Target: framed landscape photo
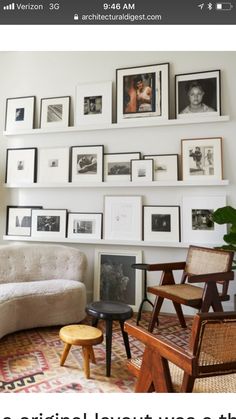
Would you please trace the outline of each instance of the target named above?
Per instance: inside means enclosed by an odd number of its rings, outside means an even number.
[[[143,206],[143,240],[145,241],[168,242],[173,242],[177,243],[181,241],[180,230],[180,206],[153,206],[149,205],[147,206]]]
[[[112,124],[112,81],[105,81],[107,82],[102,82],[86,84],[78,84],[76,88],[76,125],[79,126],[83,125],[102,124]]]
[[[102,227],[103,213],[79,213],[73,212],[68,214],[68,230],[67,237],[71,239],[80,239],[84,240],[89,239],[93,239],[98,240],[102,238]]]
[[[15,236],[31,236],[31,217],[32,209],[40,209],[43,207],[37,206],[31,206],[33,207],[25,206],[7,206],[6,223],[6,235]]]
[[[25,130],[29,130],[34,128],[34,123],[35,101],[35,96],[24,96],[26,97],[8,98],[6,101],[5,129],[5,130],[11,132],[16,132]]]
[[[19,148],[15,149],[7,149],[6,162],[6,166],[5,183],[32,183],[36,182],[37,166],[36,168],[37,158],[37,148]]]
[[[40,120],[40,128],[52,129],[65,127],[69,127],[70,107],[70,96],[62,96],[64,97],[44,98],[41,99]]]
[[[66,238],[67,209],[32,209],[32,226],[31,233],[32,237],[38,237],[52,239],[52,240],[57,239]]]
[[[116,72],[116,84],[117,106],[117,122],[120,123],[124,122],[133,118],[146,118],[155,117],[163,120],[167,120],[169,116],[169,66],[168,62],[163,64],[159,64],[117,69]]]
[[[69,147],[64,147],[62,148],[46,148],[38,149],[38,174],[37,178],[39,183],[51,184],[52,183],[68,183],[69,179]]]
[[[142,251],[122,250],[109,250],[95,249],[95,255],[94,282],[94,300],[123,302],[131,306],[134,311],[138,311],[142,296],[142,271],[131,268],[132,264],[138,263],[142,262]]]
[[[134,182],[148,182],[153,181],[154,177],[154,160],[152,159],[144,159],[140,160],[134,159],[135,160],[131,160],[131,181]]]
[[[181,141],[182,157],[182,176],[183,180],[192,180],[217,179],[219,180],[222,179],[222,138],[206,138],[184,139]]]
[[[103,165],[104,145],[99,145],[97,146],[75,146],[71,147],[71,155],[70,178],[71,182],[103,182]]]
[[[143,158],[146,159],[153,159],[154,163],[154,181],[177,181],[178,179],[178,155],[176,154],[160,154],[158,155],[144,155]]]
[[[185,196],[183,199],[182,209],[183,241],[185,243],[197,244],[202,243],[202,244],[219,245],[223,243],[223,237],[227,230],[226,225],[220,225],[213,222],[212,217],[213,212],[218,208],[226,206],[226,196]]]
[[[136,241],[142,240],[142,196],[104,196],[104,214],[105,218],[104,225],[105,235],[104,233],[104,238],[110,240],[131,240]]]
[[[221,89],[220,70],[213,71],[208,71],[184,74],[175,75],[176,93],[176,119],[185,119],[198,117],[217,116],[221,115]]]
[[[121,182],[125,181],[129,182],[131,175],[131,159],[141,159],[141,152],[134,152],[130,153],[126,152],[127,153],[108,153],[104,154],[104,180],[108,182],[113,181]]]

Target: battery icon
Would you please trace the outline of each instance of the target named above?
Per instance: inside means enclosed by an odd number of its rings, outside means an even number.
[[[216,10],[223,11],[230,11],[234,8],[233,7],[232,3],[228,2],[222,2],[220,3],[216,3]]]

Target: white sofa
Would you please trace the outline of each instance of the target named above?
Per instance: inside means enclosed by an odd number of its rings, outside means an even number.
[[[61,325],[80,322],[85,316],[86,294],[86,289],[83,283],[84,274],[86,266],[86,257],[82,252],[75,248],[58,245],[36,244],[15,244],[0,246],[0,337],[18,330],[44,326]]]

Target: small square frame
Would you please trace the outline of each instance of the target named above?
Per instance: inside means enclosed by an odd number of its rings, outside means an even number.
[[[104,145],[97,145],[95,146],[75,146],[71,147],[70,162],[70,181],[74,183],[87,182],[102,182],[104,174],[103,175],[104,159]]]
[[[145,159],[140,160],[134,159],[132,160],[131,161],[131,181],[134,182],[144,182],[142,183],[148,182],[152,182],[154,179],[154,160],[152,159]]]
[[[179,166],[178,163],[178,154],[159,154],[157,155],[145,155],[144,154],[143,159],[153,159],[154,161],[154,181],[177,181],[178,179]]]
[[[101,124],[108,125],[112,123],[112,81],[105,81],[107,82],[102,82],[86,84],[78,84],[76,88],[76,126],[87,125]]]
[[[222,137],[216,137],[214,138],[205,138],[183,139],[181,141],[182,169],[182,179],[194,181],[211,179],[220,180],[222,179]]]
[[[35,98],[37,97],[33,96],[24,96],[26,97],[7,98],[6,102],[5,125],[5,130],[9,132],[17,132],[30,130],[34,128]]]
[[[204,117],[221,116],[221,74],[220,70],[215,70],[213,71],[207,71],[181,74],[175,75],[176,114],[176,118],[181,119],[200,118]]]
[[[180,228],[180,206],[174,206],[145,205],[143,208],[143,241],[156,242],[162,243],[164,242],[177,243],[181,241]]]
[[[31,236],[31,225],[32,209],[40,209],[43,207],[39,206],[7,206],[6,221],[6,235],[11,236]]]
[[[38,149],[38,174],[37,178],[39,183],[51,184],[52,183],[58,184],[61,183],[68,183],[69,179],[69,148],[64,147],[62,148],[42,148]]]
[[[104,180],[108,182],[121,182],[125,181],[130,182],[131,176],[131,159],[141,159],[141,152],[125,152],[123,153],[104,153]]]
[[[70,126],[69,125],[70,111],[70,96],[64,96],[60,97],[43,98],[41,99],[40,116],[40,128],[51,129],[58,129]]]
[[[51,239],[51,240],[65,238],[66,236],[67,214],[67,209],[32,209],[32,226],[31,233],[32,237]]]
[[[5,183],[16,183],[14,184],[34,183],[36,182],[37,172],[37,148],[15,148],[13,149],[7,149],[6,160],[6,164]]]
[[[142,252],[138,251],[115,249],[111,250],[107,249],[95,249],[94,287],[94,300],[107,300],[127,303],[132,307],[134,311],[138,311],[142,296],[142,272],[131,267],[132,264],[138,263],[142,263]]]
[[[103,213],[86,213],[72,212],[68,214],[68,229],[67,236],[69,239],[82,240],[98,240],[102,238],[102,229]]]

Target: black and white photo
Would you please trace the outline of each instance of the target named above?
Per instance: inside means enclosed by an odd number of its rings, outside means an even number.
[[[192,209],[192,229],[195,230],[214,230],[214,223],[212,219],[212,215],[214,211],[215,210],[209,209]]]
[[[182,170],[183,180],[206,179],[222,179],[222,138],[201,138],[199,139],[185,139],[181,141],[182,147]]]
[[[7,206],[6,221],[6,235],[13,236],[30,236],[31,234],[31,217],[32,209],[40,209],[43,207],[16,206]]]
[[[64,97],[46,98],[41,98],[40,121],[40,128],[55,129],[69,126],[70,108],[70,96],[62,96]]]
[[[94,299],[97,300],[107,301],[107,300],[126,303],[130,305],[134,310],[138,310],[141,299],[141,287],[142,283],[141,278],[140,271],[133,269],[131,264],[140,263],[142,255],[140,251],[136,252],[128,251],[112,251],[96,250],[95,255],[94,291]]]
[[[112,120],[112,81],[106,81],[104,82],[100,82],[87,84],[78,84],[76,88],[76,103],[75,118],[75,122],[77,126],[85,125],[102,124],[111,124]]]
[[[36,168],[37,160],[37,148],[18,148],[16,149],[7,149],[6,154],[6,167],[5,182],[11,184],[9,183],[21,184],[27,184],[36,182],[37,172],[37,166]]]
[[[61,209],[32,209],[32,237],[52,238],[65,238],[66,236],[67,210]]]
[[[70,176],[71,182],[103,182],[103,145],[100,146],[75,146],[71,147],[71,159]]]
[[[5,125],[5,130],[11,132],[17,132],[30,130],[34,128],[34,123],[35,101],[35,96],[27,96],[23,97],[9,98],[6,101]]]
[[[152,159],[154,163],[153,162],[154,180],[157,181],[174,181],[178,180],[178,155],[176,154],[159,154],[157,155],[144,155],[143,158],[148,160]]]
[[[134,182],[152,182],[154,178],[154,160],[152,159],[144,159],[136,160],[138,159],[134,159],[132,160],[131,161],[131,181]]]
[[[38,232],[42,231],[59,232],[60,230],[60,217],[58,216],[46,216],[42,215],[41,217],[40,214],[37,218],[37,230]]]
[[[38,148],[38,183],[49,184],[58,184],[62,183],[64,184],[68,183],[69,177],[69,149],[70,148],[66,147],[56,148]]]
[[[185,118],[202,116],[221,115],[221,105],[220,82],[220,70],[215,70],[189,74],[176,75],[176,118]]]
[[[180,242],[180,206],[169,206],[147,205],[143,205],[143,240],[152,242]]]
[[[142,157],[140,152],[134,152],[130,153],[126,153],[108,153],[104,154],[104,180],[108,182],[111,181],[127,181],[129,182],[131,178],[131,162],[134,158],[138,160]]]
[[[71,239],[86,240],[86,239],[93,240],[91,239],[98,240],[102,238],[102,227],[103,213],[86,213],[72,212],[68,214],[68,233],[67,237]]]

